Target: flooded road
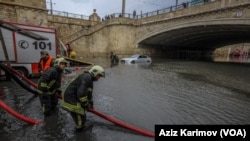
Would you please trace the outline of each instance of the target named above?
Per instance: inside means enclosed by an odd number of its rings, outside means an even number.
[[[154,125],[159,124],[169,124],[173,125],[182,124],[250,124],[250,65],[221,63],[175,60],[159,59],[153,59],[153,63],[149,64],[120,64],[110,67],[109,59],[95,59],[91,62],[105,67],[106,77],[94,83],[94,100],[95,109],[115,118],[148,131],[154,132]],[[87,120],[86,127],[83,132],[75,133],[74,128],[74,122],[68,113],[59,107],[51,116],[45,118],[41,113],[39,99],[19,86],[15,81],[0,81],[0,98],[12,108],[26,116],[39,120],[44,120],[44,124],[38,125],[30,125],[17,119],[1,109],[0,110],[0,136],[1,140],[12,140],[10,141],[29,140],[43,141],[46,140],[61,140],[65,141],[70,140],[80,141],[84,140],[93,141],[109,141],[113,140],[126,141],[136,140],[137,141],[153,141],[154,138],[147,137],[117,126],[91,113],[87,113]],[[70,79],[74,77],[74,73],[64,77],[63,86],[65,86]],[[32,79],[35,83],[38,79]]]

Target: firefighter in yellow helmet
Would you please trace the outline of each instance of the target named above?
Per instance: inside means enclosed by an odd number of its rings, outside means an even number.
[[[56,107],[58,103],[57,93],[62,91],[60,90],[62,73],[67,63],[67,61],[63,58],[57,58],[54,63],[54,66],[50,68],[46,71],[43,73],[38,81],[38,86],[37,91],[39,94],[40,101],[42,109],[43,114],[46,116],[50,115],[52,110],[54,110]]]
[[[86,112],[89,108],[93,108],[93,99],[92,95],[93,87],[93,81],[97,81],[100,77],[105,77],[105,72],[103,68],[101,66],[95,65],[89,71],[85,71],[81,74],[75,78],[71,80],[71,82],[67,85],[62,98],[61,107],[70,113],[76,125],[76,131],[80,131],[83,129],[86,119]]]

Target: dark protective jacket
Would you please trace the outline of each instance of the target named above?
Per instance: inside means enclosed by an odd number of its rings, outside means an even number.
[[[74,112],[82,115],[86,113],[85,112],[84,108],[88,106],[88,104],[93,103],[92,94],[94,77],[93,78],[89,72],[84,72],[75,78],[71,80],[71,81],[66,88],[64,92],[63,97],[61,104],[62,108],[71,112]]]
[[[58,67],[51,67],[51,68],[44,72],[44,74],[42,74],[38,82],[38,93],[42,94],[45,93],[53,94],[57,91],[56,90],[60,88],[61,84],[61,78],[63,70]]]

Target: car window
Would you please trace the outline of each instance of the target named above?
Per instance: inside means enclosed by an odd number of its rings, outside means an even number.
[[[135,54],[136,55],[132,55],[131,58],[137,58],[139,56]]]

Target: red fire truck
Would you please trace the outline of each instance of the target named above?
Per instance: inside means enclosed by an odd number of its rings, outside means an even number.
[[[57,54],[63,56],[67,56],[67,52],[64,46],[57,40],[56,29],[52,28],[30,25],[8,22],[0,20],[0,63],[4,63],[9,65],[24,75],[28,77],[33,76],[39,74],[38,69],[38,63],[40,59],[40,51],[45,50],[52,56],[55,58]],[[0,76],[5,74],[3,70],[0,70]]]

